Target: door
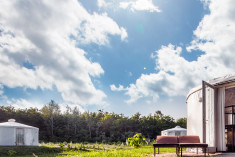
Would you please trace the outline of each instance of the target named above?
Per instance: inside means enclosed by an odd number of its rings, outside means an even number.
[[[202,130],[203,136],[203,140],[202,138],[203,143],[207,143],[209,147],[216,149],[215,143],[216,131],[215,125],[216,109],[215,103],[216,87],[204,81],[202,81],[202,107],[203,131]]]
[[[16,128],[16,144],[17,146],[21,146],[24,145],[24,129],[22,128]]]
[[[175,134],[175,136],[180,136],[181,134],[181,132],[180,131],[176,131]]]

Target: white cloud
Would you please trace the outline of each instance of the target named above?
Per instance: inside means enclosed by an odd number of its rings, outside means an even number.
[[[152,0],[136,0],[136,1],[120,2],[120,6],[119,4],[120,8],[121,8],[125,9],[130,8],[131,11],[142,11],[157,12],[161,12],[161,11],[158,7],[153,4]]]
[[[190,51],[196,49],[200,50],[206,53],[199,58],[202,63],[206,66],[209,72],[213,75],[221,75],[229,73],[234,72],[234,66],[233,66],[235,58],[234,54],[235,50],[234,41],[235,43],[235,19],[233,15],[235,14],[235,6],[234,1],[230,0],[221,1],[217,0],[213,1],[210,1],[209,6],[210,14],[204,16],[204,17],[198,26],[194,33],[196,39],[191,42],[191,46],[187,47],[187,50]]]
[[[110,84],[110,89],[113,91],[121,91],[125,90],[123,86],[121,85],[118,86],[120,87],[116,87],[113,83],[111,86]]]
[[[10,99],[12,100],[6,99],[7,104],[12,106],[16,108],[17,109],[23,109],[27,108],[28,109],[32,107],[33,108],[42,109],[43,106],[47,104],[37,103],[39,102],[33,102],[23,99]],[[69,106],[72,109],[74,109],[76,106],[80,112],[83,113],[85,111],[80,105],[76,104],[66,103],[61,103],[63,104],[58,104],[62,113],[66,112],[67,108],[65,107]]]
[[[186,95],[187,91],[200,80],[201,75],[204,69],[203,65],[197,65],[197,62],[189,62],[180,56],[182,49],[181,47],[176,47],[171,44],[167,45],[169,46],[164,46],[153,55],[156,60],[156,69],[160,71],[157,73],[146,74],[142,74],[141,77],[136,80],[135,84],[130,84],[129,87],[123,88],[123,90],[128,90],[124,93],[131,98],[125,102],[130,103],[135,103],[138,99],[142,98],[151,97],[153,102],[156,102],[161,94],[172,96],[182,95]]]
[[[28,109],[32,107],[32,108],[36,108],[41,109],[44,105],[37,102],[31,102],[24,99],[13,99],[11,100],[7,100],[8,105],[10,105],[16,108],[17,109],[23,109],[27,108]]]
[[[106,95],[103,91],[96,89],[91,80],[91,77],[98,77],[104,73],[104,71],[99,63],[93,62],[86,58],[86,52],[75,45],[80,44],[87,44],[91,43],[102,44],[109,44],[109,35],[119,35],[123,41],[127,37],[127,33],[125,29],[121,27],[105,13],[101,14],[94,13],[90,15],[77,0],[66,1],[47,0],[39,1],[29,1],[31,0],[21,1],[13,0],[11,1],[0,1],[0,31],[0,83],[8,87],[12,88],[16,87],[50,89],[55,85],[57,89],[63,97],[64,101],[81,104],[105,104],[104,100]],[[27,68],[22,65],[26,61],[30,63],[35,67],[32,69]]]
[[[86,22],[80,30],[78,34],[76,34],[76,36],[79,40],[81,42],[85,44],[90,44],[88,43],[92,42],[103,45],[109,43],[109,40],[107,34],[116,35],[121,35],[121,40],[125,40],[127,37],[128,36],[126,30],[122,27],[120,28],[116,23],[114,20],[107,16],[107,13],[104,13],[100,15],[96,13],[94,13],[91,17],[86,19],[87,20]]]
[[[108,3],[104,0],[97,0],[97,3],[99,8],[104,7],[106,7],[110,4]]]
[[[142,74],[141,77],[136,80],[135,84],[131,84],[123,90],[127,90],[126,95],[131,96],[127,103],[133,103],[141,98],[152,97],[155,101],[161,94],[171,96],[186,96],[187,92],[193,87],[201,84],[201,80],[207,80],[222,76],[227,74],[234,73],[235,47],[235,19],[233,15],[235,14],[235,3],[231,0],[222,1],[217,0],[205,2],[209,4],[210,14],[204,16],[204,17],[197,28],[194,32],[195,38],[187,49],[189,51],[193,51],[190,53],[195,53],[194,49],[206,52],[193,61],[189,61],[181,56],[182,51],[182,47],[177,47],[171,44],[167,46],[163,46],[153,54],[150,56],[156,60],[156,69],[159,73],[147,74]]]

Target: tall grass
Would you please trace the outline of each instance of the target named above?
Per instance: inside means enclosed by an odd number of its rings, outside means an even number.
[[[152,145],[148,145],[150,146],[144,146],[140,148],[132,148],[128,146],[122,144],[116,145],[95,144],[88,144],[68,143],[64,143],[63,145],[60,143],[54,144],[56,143],[50,143],[46,144],[40,144],[40,146],[38,147],[31,147],[29,150],[28,147],[11,147],[10,149],[17,152],[17,154],[13,154],[12,156],[23,157],[32,157],[33,155],[39,157],[56,157],[54,156],[63,157],[133,157],[150,156],[152,155],[154,150]],[[175,152],[175,148],[160,148],[160,152],[162,153],[167,152]],[[6,150],[4,155],[8,156],[9,155],[7,151]],[[0,155],[2,152],[6,149],[0,149]]]

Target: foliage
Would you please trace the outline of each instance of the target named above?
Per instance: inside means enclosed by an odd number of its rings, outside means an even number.
[[[60,143],[59,145],[62,150],[64,149],[65,144],[64,143]]]
[[[56,102],[52,100],[47,104],[42,107],[42,109],[34,108],[20,109],[16,109],[11,106],[0,106],[0,122],[5,122],[9,119],[14,118],[18,122],[37,127],[39,128],[39,138],[40,142],[71,142],[75,143],[82,142],[85,144],[89,142],[96,143],[94,142],[99,142],[112,144],[116,142],[120,141],[120,143],[126,142],[126,138],[127,139],[134,136],[137,132],[141,132],[143,136],[149,139],[155,139],[157,135],[160,135],[162,130],[172,128],[179,124],[182,127],[186,127],[186,118],[181,118],[176,121],[169,115],[165,115],[160,111],[156,111],[153,115],[143,116],[139,113],[137,113],[130,117],[125,116],[122,114],[118,114],[106,112],[102,110],[98,110],[98,112],[85,112],[81,113],[77,107],[73,108],[67,107],[65,112],[61,112],[61,110]],[[67,147],[67,144],[64,145]]]
[[[177,125],[183,127],[181,128],[186,128],[187,126],[187,119],[185,118],[179,118],[176,122]]]
[[[128,141],[132,147],[136,148],[140,147],[146,143],[147,143],[146,139],[143,137],[141,133],[137,133],[137,134],[130,138],[128,138]]]
[[[9,156],[13,156],[17,154],[17,152],[13,150],[9,150],[8,153]]]

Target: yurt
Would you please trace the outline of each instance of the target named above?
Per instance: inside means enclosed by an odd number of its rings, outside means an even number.
[[[0,146],[38,146],[38,140],[39,130],[38,128],[23,124],[15,122],[15,120],[13,119],[9,119],[8,122],[6,122],[0,123]]]
[[[187,106],[187,135],[198,135],[201,141],[208,144],[210,152],[223,151],[235,152],[235,75],[228,75],[223,77],[217,78],[207,81],[202,81],[202,85],[195,88],[191,89],[187,96],[186,100]]]
[[[161,131],[161,136],[180,136],[187,135],[187,129],[183,128],[179,127],[181,126],[175,126],[177,127],[173,128]]]

